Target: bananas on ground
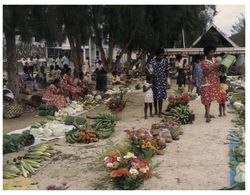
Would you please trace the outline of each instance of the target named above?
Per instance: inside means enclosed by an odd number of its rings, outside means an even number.
[[[10,179],[16,177],[20,174],[20,170],[19,169],[15,164],[16,163],[13,163],[5,165],[3,167],[3,178],[6,179]]]
[[[109,137],[114,131],[115,123],[116,119],[117,121],[116,116],[109,112],[104,112],[106,113],[100,113],[96,116],[98,117],[93,117],[93,124],[91,125],[95,131],[97,135],[98,138],[105,138]]]
[[[194,115],[193,111],[189,109],[190,108],[184,105],[180,105],[172,108],[171,109],[171,110],[167,112],[162,112],[162,114],[166,115],[166,117],[179,122],[182,124],[185,124],[192,123],[192,122],[194,119]]]

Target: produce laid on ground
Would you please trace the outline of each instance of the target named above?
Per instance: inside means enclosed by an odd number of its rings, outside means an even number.
[[[66,131],[67,132],[73,128],[72,126],[68,126],[61,123],[61,121],[53,120],[54,121],[50,121],[41,123],[38,122],[31,126],[30,131],[30,133],[36,137],[38,136],[43,137],[49,137],[56,136],[56,137],[60,136],[64,136]]]
[[[80,125],[84,125],[86,123],[86,119],[83,117],[77,116],[79,117],[69,116],[69,115],[65,117],[64,121],[65,125],[73,125],[75,124]]]
[[[41,104],[38,109],[38,112],[39,116],[54,116],[56,110],[54,106],[51,105]]]
[[[85,110],[82,105],[81,102],[73,101],[71,103],[67,105],[67,107],[60,109],[56,112],[55,111],[55,116],[61,116],[74,115],[78,113],[83,112]]]
[[[98,104],[102,103],[103,100],[102,99],[101,95],[91,96],[93,95],[86,95],[82,101],[81,102],[84,109],[87,110],[91,109],[98,105]]]
[[[111,111],[119,112],[123,110],[126,104],[126,101],[123,100],[124,96],[124,92],[122,91],[117,94],[112,94],[111,97],[107,103],[108,104],[106,104]]]
[[[57,152],[47,143],[42,143],[40,144],[29,148],[28,152],[22,157],[18,157],[13,160],[13,162],[7,162],[7,164],[3,166],[3,178],[6,179],[14,178],[20,175],[27,177],[36,173],[43,165],[43,161],[46,161],[51,159]]]
[[[24,148],[25,146],[29,146],[33,144],[34,144],[35,140],[34,136],[28,131],[24,131],[23,133],[19,134],[14,134],[6,135],[8,134],[3,135],[3,154],[11,153],[13,152],[17,152]]]
[[[84,127],[80,127],[76,125],[75,126],[77,127],[70,131],[65,133],[65,137],[67,142],[71,144],[78,143],[85,143],[87,144],[93,142],[97,142],[98,140],[97,136],[95,132],[89,129]]]
[[[156,141],[153,140],[153,137],[150,132],[146,129],[142,128],[136,129],[132,128],[131,130],[129,129],[128,129],[124,131],[128,134],[128,138],[129,146],[128,150],[135,154],[137,156],[144,159],[151,159],[155,154],[159,154],[160,153],[157,148],[158,148]]]
[[[146,160],[138,157],[131,152],[127,152],[126,154],[117,154],[109,155],[104,158],[104,166],[106,169],[108,173],[108,175],[112,182],[113,187],[120,190],[134,190],[141,186],[144,182],[144,180],[148,179],[152,177],[152,168],[150,165],[149,161]]]
[[[161,113],[167,117],[165,118],[167,118],[180,122],[182,124],[187,124],[191,123],[195,120],[195,116],[192,110],[190,110],[188,106],[183,105],[179,105],[172,108],[168,111],[164,111]]]
[[[236,92],[231,94],[230,102],[233,106],[233,108],[237,111],[236,114],[236,119],[232,120],[234,124],[235,128],[230,129],[228,137],[227,137],[230,142],[232,148],[230,152],[230,162],[229,162],[232,174],[234,171],[235,173],[234,179],[234,183],[230,188],[230,189],[235,190],[245,190],[245,93],[243,92],[240,93]]]
[[[189,94],[185,94],[180,96],[174,95],[169,96],[168,100],[169,102],[167,110],[171,110],[170,109],[176,106],[183,105],[187,105],[189,103],[190,99],[190,95]]]
[[[114,128],[116,124],[116,120],[117,120],[116,116],[109,112],[105,112],[103,113],[98,113],[97,116],[93,117],[87,116],[87,118],[92,119],[93,119],[93,124],[92,122],[91,126],[94,130],[98,138],[102,139],[105,138],[109,137],[114,131]]]

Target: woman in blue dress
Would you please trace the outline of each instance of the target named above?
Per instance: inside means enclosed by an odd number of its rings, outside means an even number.
[[[194,82],[197,89],[196,92],[198,94],[200,94],[199,90],[200,90],[201,83],[202,77],[202,68],[200,62],[200,56],[198,55],[196,56],[194,56],[194,72],[193,74],[194,78]]]
[[[148,65],[153,68],[152,74],[153,80],[153,85],[154,103],[155,115],[159,114],[158,115],[160,118],[161,116],[162,108],[163,104],[163,100],[166,99],[167,95],[166,89],[167,85],[167,81],[168,65],[167,61],[164,57],[164,50],[162,49],[157,49],[156,53],[156,57],[150,61]]]

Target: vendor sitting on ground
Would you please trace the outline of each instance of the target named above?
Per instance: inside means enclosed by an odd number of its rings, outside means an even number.
[[[57,80],[56,73],[54,65],[50,65],[50,69],[48,81],[49,84],[53,83],[53,82],[56,78]]]
[[[117,75],[119,74],[115,71],[113,71],[112,74],[112,85],[124,84],[123,85],[126,83],[123,81],[121,81],[120,76],[121,75]]]
[[[74,79],[71,73],[71,68],[68,68],[66,72],[63,76],[63,86],[64,90],[68,93],[71,99],[75,100],[79,100],[81,97],[82,89],[76,86],[75,87],[74,80]]]
[[[60,109],[67,106],[67,101],[61,89],[60,85],[60,81],[59,79],[55,79],[52,84],[48,87],[43,95],[42,99],[46,104],[55,106],[56,108]]]
[[[15,101],[13,92],[7,88],[3,90],[3,117],[8,119],[13,118],[15,118],[21,116],[23,114],[24,110],[23,106],[19,104]]]
[[[79,75],[75,74],[74,83],[74,85],[80,88],[81,88],[82,92],[83,97],[85,95],[87,95],[88,90],[87,86],[87,82],[84,78],[84,73],[82,71],[78,74]]]
[[[36,80],[32,78],[28,70],[28,67],[26,66],[23,67],[23,72],[20,76],[20,87],[19,85],[21,93],[29,94],[30,93],[30,89],[27,89],[27,81],[31,81],[32,83],[32,89],[33,91],[37,91],[36,82]]]

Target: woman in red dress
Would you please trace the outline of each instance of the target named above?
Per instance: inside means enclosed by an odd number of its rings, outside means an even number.
[[[68,68],[66,72],[63,76],[63,85],[66,92],[68,92],[73,100],[79,100],[80,98],[81,92],[82,92],[81,88],[78,87],[74,85],[74,79],[71,75],[71,68]]]
[[[216,62],[214,57],[214,53],[216,49],[214,46],[209,45],[204,48],[205,59],[201,64],[202,69],[203,73],[202,82],[200,91],[201,95],[201,101],[202,103],[205,107],[205,112],[206,122],[210,122],[212,117],[214,119],[214,115],[210,115],[210,110],[211,102],[213,101],[217,101],[220,97],[220,88],[219,73],[219,69],[220,63]]]
[[[87,82],[88,81],[84,80],[84,76],[83,72],[79,72],[79,74],[75,74],[74,83],[74,85],[78,87],[81,91],[82,96],[83,95],[86,95],[87,93]]]
[[[46,102],[46,104],[52,105],[60,109],[67,106],[67,102],[66,98],[62,95],[62,92],[60,86],[60,81],[59,79],[55,79],[52,84],[48,87],[44,94],[42,98],[42,100]]]

